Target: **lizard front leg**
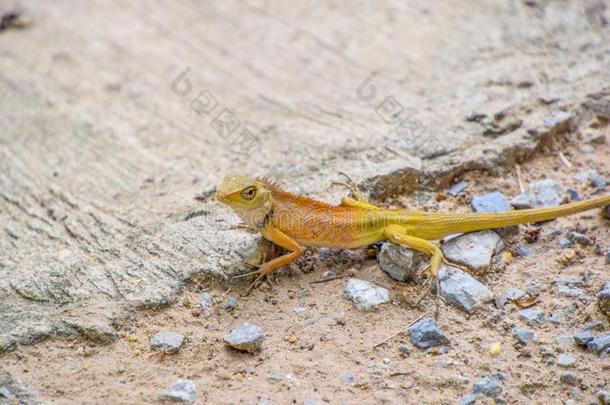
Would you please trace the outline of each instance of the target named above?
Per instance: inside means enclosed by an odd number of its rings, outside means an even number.
[[[248,292],[256,285],[261,278],[271,273],[277,269],[286,265],[298,259],[304,253],[304,248],[300,245],[295,240],[278,229],[273,227],[267,227],[260,231],[263,237],[281,247],[291,251],[290,253],[281,256],[262,264],[257,271],[237,276],[239,277],[257,274],[258,276],[248,290]]]

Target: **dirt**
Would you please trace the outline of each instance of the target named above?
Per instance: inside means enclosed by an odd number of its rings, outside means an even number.
[[[306,398],[331,403],[454,403],[469,392],[478,377],[501,372],[507,376],[501,396],[511,403],[561,403],[573,397],[579,402],[594,402],[598,390],[609,388],[610,360],[573,347],[565,350],[555,341],[558,336],[574,333],[588,322],[601,321],[607,331],[610,325],[593,302],[585,304],[558,295],[554,279],[580,279],[584,271],[592,273],[583,291],[591,298],[608,278],[608,264],[593,246],[575,248],[582,253],[574,263],[563,264],[571,249],[560,249],[556,240],[527,242],[528,233],[522,225],[520,233],[507,244],[506,250],[513,251],[517,245],[527,245],[535,252],[529,257],[514,259],[504,270],[481,275],[481,280],[498,294],[513,286],[524,289],[534,279],[541,298],[535,307],[548,315],[559,314],[564,318],[559,325],[548,323],[540,327],[529,327],[518,320],[516,305],[509,304],[500,311],[488,303],[471,316],[442,304],[438,323],[452,340],[448,353],[418,350],[409,343],[406,327],[418,318],[433,313],[433,301],[425,300],[419,308],[412,305],[419,286],[393,282],[364,251],[326,253],[326,261],[315,251],[290,268],[279,272],[271,289],[265,286],[244,297],[239,296],[242,287],[224,290],[204,279],[196,279],[183,291],[177,304],[164,310],[133,312],[133,317],[118,324],[119,341],[107,346],[91,344],[78,339],[54,339],[29,347],[22,347],[3,356],[4,369],[19,376],[26,385],[35,387],[44,403],[126,404],[158,402],[158,393],[179,378],[195,381],[199,394],[197,403],[254,404],[266,399],[276,403],[302,403]],[[592,154],[581,153],[578,143],[559,146],[520,168],[524,185],[550,175],[585,196],[593,190],[572,179],[582,169],[595,168],[607,177],[610,173],[606,145]],[[393,302],[369,313],[358,312],[342,294],[347,278],[312,284],[327,270],[368,280],[392,290]],[[471,184],[464,195],[439,202],[438,210],[467,210],[470,196],[497,189],[510,196],[520,192],[515,170],[500,179],[470,172],[462,177]],[[533,226],[543,231],[560,227],[565,235],[568,229],[586,229],[589,237],[605,250],[610,246],[609,224],[594,211]],[[229,329],[244,320],[263,326],[266,337],[260,354],[240,353],[226,347],[221,338]],[[149,337],[161,330],[177,331],[187,337],[185,345],[176,355],[162,355],[150,349]],[[562,369],[543,356],[543,347],[555,355],[566,350],[576,357],[575,371],[581,379],[576,388],[558,382]],[[538,340],[520,348],[510,332],[513,324],[534,330]],[[208,316],[196,307],[202,290],[210,290],[214,297],[214,313]],[[238,304],[232,312],[225,311],[224,304],[229,296],[238,296]],[[496,358],[490,355],[490,347],[498,342],[503,350]],[[573,166],[567,168],[556,155],[560,149]],[[399,204],[419,207],[412,197],[401,198]],[[576,302],[576,310],[572,318],[566,317],[566,307]],[[398,348],[404,342],[411,348],[406,356]],[[347,372],[354,375],[353,383],[345,382]],[[305,308],[301,314],[295,308]]]

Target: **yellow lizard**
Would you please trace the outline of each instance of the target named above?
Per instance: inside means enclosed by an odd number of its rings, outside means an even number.
[[[429,280],[435,280],[442,262],[448,264],[439,247],[431,241],[448,235],[502,227],[532,222],[538,222],[573,214],[610,204],[610,195],[553,207],[488,213],[441,213],[379,208],[361,199],[344,197],[339,205],[335,206],[285,191],[272,181],[259,178],[238,177],[226,177],[216,193],[217,200],[231,207],[244,223],[260,232],[265,238],[291,252],[262,264],[257,271],[249,274],[259,274],[254,284],[264,276],[296,260],[303,254],[305,246],[340,248],[354,248],[366,246],[382,240],[387,240],[430,255],[431,259],[428,268],[430,275]]]

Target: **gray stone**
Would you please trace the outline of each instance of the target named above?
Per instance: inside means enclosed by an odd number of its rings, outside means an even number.
[[[450,261],[470,267],[478,271],[483,271],[488,269],[493,255],[500,252],[504,247],[504,243],[497,233],[488,230],[486,231],[474,232],[459,236],[452,239],[442,245],[442,250],[446,258]]]
[[[575,372],[569,371],[564,371],[560,376],[560,381],[565,384],[573,386],[577,384],[578,380],[578,376]]]
[[[604,323],[600,321],[593,321],[584,325],[582,329],[584,331],[590,331],[594,330],[599,331],[603,331],[604,329]]]
[[[560,204],[565,194],[565,187],[553,179],[546,179],[532,184],[527,188],[525,192],[512,199],[511,203],[516,209],[537,208],[552,206],[556,206]]]
[[[38,400],[36,391],[22,384],[18,378],[7,372],[2,372],[2,367],[0,364],[0,404],[13,405],[19,404],[28,405],[38,405],[43,403]]]
[[[378,255],[378,260],[381,268],[385,272],[392,278],[402,282],[414,279],[419,272],[427,265],[427,258],[426,256],[407,247],[395,244],[391,242],[384,242]]]
[[[470,314],[475,308],[483,303],[491,302],[495,295],[484,285],[468,274],[456,268],[443,266],[440,270],[438,275],[440,288],[440,295],[446,299],[448,303]]]
[[[571,189],[567,189],[567,191],[566,192],[571,202],[577,201],[581,201],[582,199],[582,198],[578,192],[577,190]]]
[[[223,337],[224,342],[231,347],[235,349],[252,353],[259,351],[264,340],[264,332],[262,328],[254,324],[246,322],[236,327]]]
[[[571,353],[562,353],[560,354],[559,354],[556,361],[558,366],[563,367],[571,367],[575,364],[575,359]]]
[[[518,342],[522,344],[522,345],[526,345],[528,344],[530,340],[534,338],[534,332],[528,330],[523,328],[514,327],[512,331],[514,336],[517,338]]]
[[[606,315],[610,317],[610,282],[606,282],[602,287],[599,292],[597,296],[597,303],[600,310]]]
[[[587,346],[587,345],[594,337],[593,333],[589,331],[582,331],[573,335],[574,340],[578,345],[583,346]]]
[[[473,197],[471,202],[471,206],[474,212],[500,212],[512,210],[512,206],[506,196],[500,192],[497,191],[482,195]],[[503,236],[518,234],[519,230],[518,226],[511,226],[502,228],[495,229],[495,232]]]
[[[456,183],[451,186],[447,193],[448,194],[452,196],[456,196],[463,192],[468,186],[469,184],[467,181],[463,180]]]
[[[0,387],[0,398],[2,398],[11,399],[13,396],[9,390],[5,387]]]
[[[234,310],[237,305],[238,301],[238,300],[236,297],[230,296],[227,299],[227,300],[224,307],[225,311],[230,312]]]
[[[425,349],[436,346],[444,345],[450,343],[449,339],[445,333],[441,331],[434,319],[430,318],[424,318],[411,325],[408,329],[410,333],[410,341],[416,348]]]
[[[562,286],[558,286],[558,292],[560,296],[563,296],[573,298],[580,298],[584,296],[584,295],[583,291],[579,288],[575,287]]]
[[[166,331],[162,331],[154,335],[151,339],[151,346],[156,350],[162,351],[166,353],[174,353],[178,351],[182,346],[184,342],[184,336],[178,333]]]
[[[580,147],[581,152],[588,154],[590,154],[594,152],[595,150],[593,146],[589,145],[584,145]]]
[[[563,237],[558,238],[558,242],[559,246],[563,249],[568,248],[572,246],[572,242],[568,239],[567,238],[562,236]]]
[[[605,254],[606,259],[606,263],[609,264],[610,264],[610,249],[608,249]]]
[[[161,398],[178,402],[191,403],[195,401],[197,397],[197,393],[196,386],[194,382],[189,380],[179,380],[171,385],[170,390],[159,393]]]
[[[205,291],[200,294],[199,300],[198,307],[203,311],[208,313],[213,311],[213,298],[212,294],[208,291]]]
[[[349,299],[352,300],[356,308],[361,311],[368,311],[373,309],[382,304],[389,302],[389,293],[387,289],[375,285],[364,280],[352,278],[347,283],[343,294]]]
[[[565,125],[573,119],[574,115],[573,113],[562,111],[557,111],[550,116],[544,119],[544,125],[550,128],[556,127],[560,125]]]
[[[350,372],[346,372],[342,377],[342,381],[346,384],[347,384],[351,385],[355,383],[355,376]]]
[[[599,354],[601,353],[610,347],[610,333],[604,333],[606,334],[597,335],[591,340],[587,343],[587,349],[594,352]]]
[[[91,320],[79,320],[77,321],[67,320],[66,325],[78,331],[83,337],[92,342],[105,345],[113,342],[118,339],[118,334],[106,320],[93,319]]]
[[[474,394],[479,393],[489,397],[496,397],[502,392],[502,388],[500,379],[496,376],[485,376],[478,379],[475,383],[472,391]]]
[[[561,324],[562,322],[562,315],[557,313],[552,315],[547,318],[547,321],[554,324]]]
[[[574,231],[570,231],[567,236],[567,238],[571,241],[579,244],[585,246],[587,246],[591,244],[591,242],[590,238],[583,234],[579,232]]]
[[[610,405],[610,394],[608,391],[604,390],[601,390],[597,392],[597,398],[600,404],[601,405]]]
[[[543,312],[539,310],[532,308],[527,308],[518,311],[520,319],[531,325],[536,324],[541,325],[545,323],[545,317]]]
[[[568,350],[574,346],[574,342],[573,335],[567,334],[563,334],[555,337],[555,340],[558,346],[564,350]]]
[[[409,348],[406,344],[403,343],[399,345],[399,350],[404,354],[408,354],[410,353],[410,349]]]
[[[512,302],[513,301],[522,297],[525,296],[526,293],[522,290],[518,288],[508,288],[505,293],[507,300]]]
[[[472,394],[467,394],[466,396],[462,397],[458,403],[460,405],[471,405],[475,404],[477,399],[479,396],[478,394],[474,394],[470,393]]]
[[[597,188],[602,188],[608,183],[606,179],[596,171],[598,170],[590,169],[581,172],[574,176],[575,179],[581,182],[585,182]]]
[[[516,252],[517,256],[522,257],[527,257],[531,255],[532,254],[532,250],[529,246],[525,245],[519,245],[518,247],[517,245]]]

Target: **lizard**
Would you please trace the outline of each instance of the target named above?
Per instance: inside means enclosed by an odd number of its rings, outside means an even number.
[[[497,212],[445,213],[392,208],[382,208],[369,203],[359,192],[355,198],[343,197],[337,206],[286,191],[280,185],[266,178],[250,178],[242,176],[227,176],[217,190],[215,199],[231,208],[247,226],[259,232],[264,238],[285,249],[288,253],[261,264],[256,271],[238,276],[258,275],[251,287],[255,286],[261,278],[294,261],[304,254],[304,247],[353,248],[363,247],[386,240],[431,256],[429,264],[422,272],[428,273],[428,284],[438,279],[438,272],[442,264],[460,267],[447,261],[441,250],[433,241],[450,235],[544,221],[610,205],[610,195],[600,196],[557,206]]]

